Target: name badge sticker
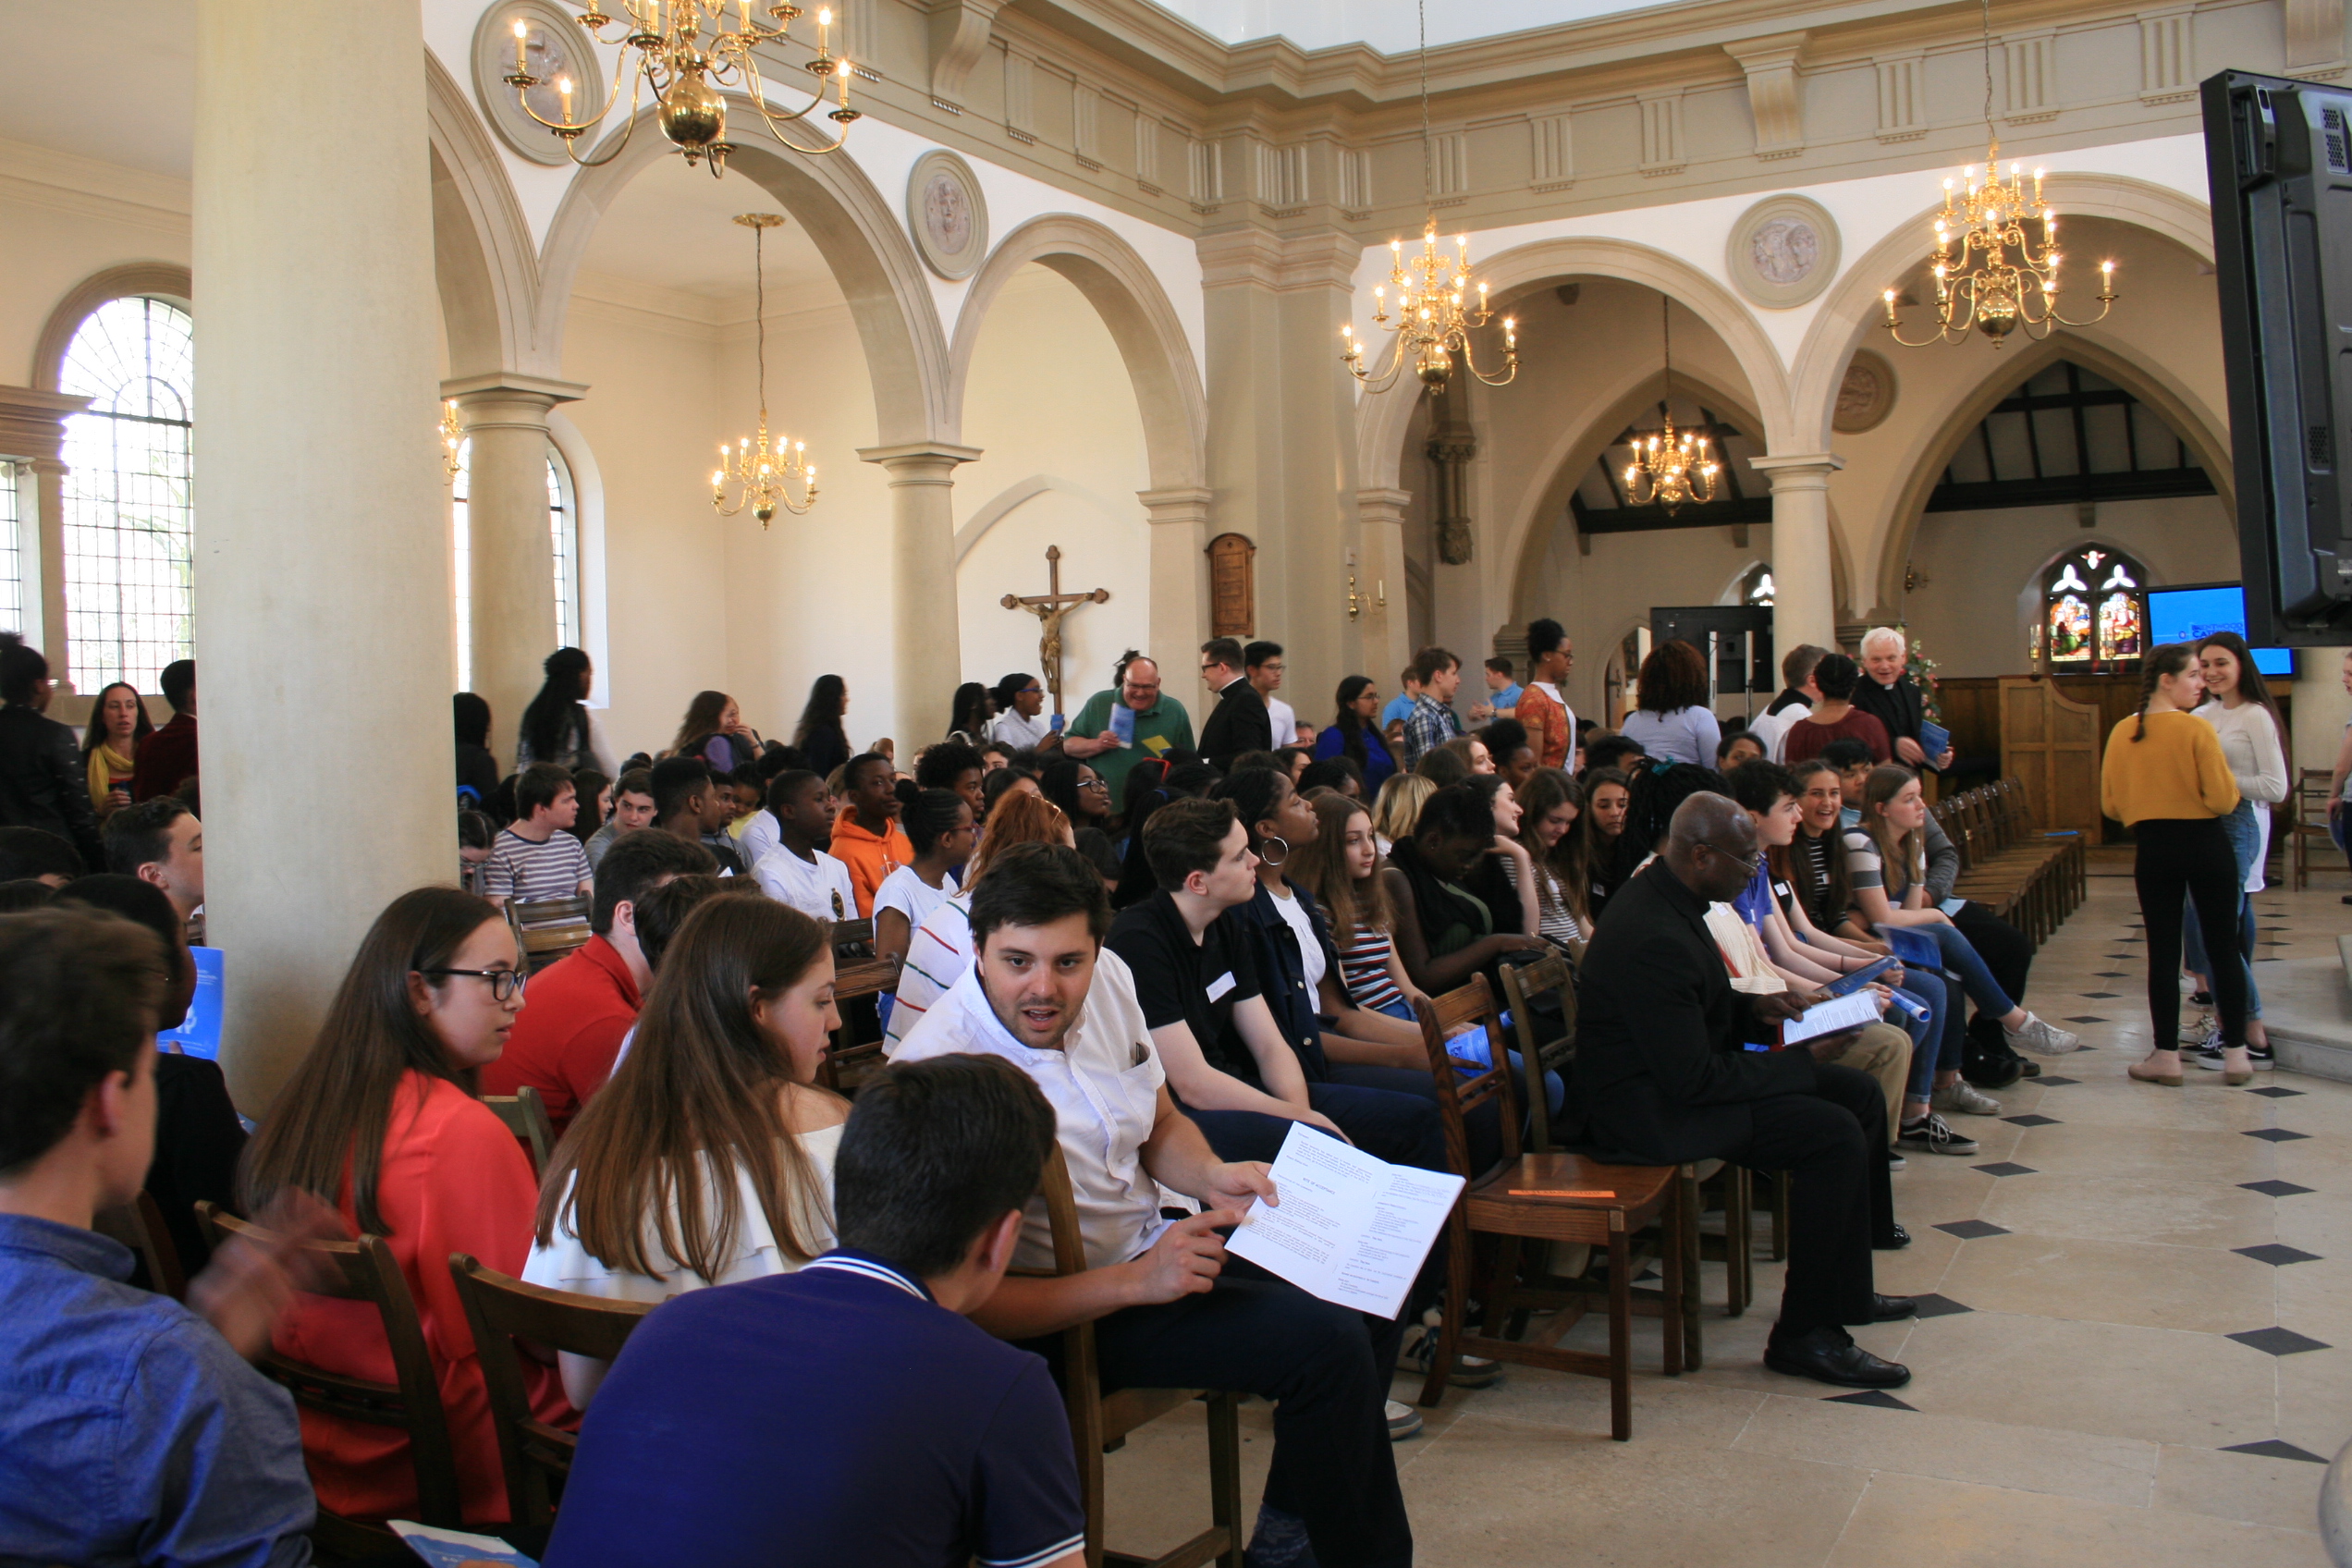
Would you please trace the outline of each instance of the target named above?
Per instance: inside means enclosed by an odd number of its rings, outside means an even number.
[[[1236,986],[1237,983],[1233,974],[1229,971],[1209,983],[1205,989],[1208,1000],[1213,1003],[1220,999]]]

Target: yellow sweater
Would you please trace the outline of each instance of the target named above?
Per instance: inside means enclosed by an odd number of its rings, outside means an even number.
[[[2140,717],[2127,717],[2115,727],[2107,744],[2102,773],[2101,807],[2105,815],[2129,825],[2150,819],[2188,819],[2223,816],[2235,809],[2241,796],[2212,725],[2186,712],[2170,711],[2147,714],[2145,739],[2133,741]]]

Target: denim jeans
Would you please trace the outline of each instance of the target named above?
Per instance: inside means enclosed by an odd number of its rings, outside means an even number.
[[[1995,1018],[2005,1017],[2017,1004],[2003,991],[1976,949],[1954,925],[1941,921],[1931,924],[1914,926],[1909,929],[1925,934],[1937,942],[1945,970],[1958,975],[1967,997],[1981,1010]]]
[[[1891,1009],[1888,1021],[1901,1023],[1915,1040],[1907,1097],[1923,1101],[1930,1098],[1937,1072],[1960,1071],[1966,1040],[1965,1010],[1949,1002],[1950,988],[1942,976],[1907,968],[1900,990],[1929,1009],[1929,1017],[1922,1023]]]
[[[2242,799],[2236,808],[2221,821],[2231,845],[2239,877],[2238,943],[2239,962],[2246,976],[2248,1018],[2260,1018],[2263,1011],[2251,965],[2255,936],[2255,912],[2250,893],[2243,890],[2254,873],[2254,857],[2262,841],[2254,802]],[[2197,974],[2211,977],[2211,969],[2194,904],[2187,906],[2184,938],[2187,967]]]

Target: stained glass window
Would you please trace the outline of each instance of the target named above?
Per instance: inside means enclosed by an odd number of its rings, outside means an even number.
[[[559,457],[550,446],[545,473],[555,608],[552,647],[577,646],[580,631],[578,528],[567,473]],[[453,619],[457,690],[472,690],[470,519],[468,499],[471,442],[460,443],[458,455],[459,468],[453,484],[451,521]]]
[[[1740,603],[1750,606],[1770,607],[1774,604],[1775,587],[1773,578],[1769,567],[1758,565],[1751,570],[1743,583]]]
[[[2100,546],[2089,546],[2069,554],[2052,567],[2044,582],[2044,646],[2048,663],[2053,670],[2117,671],[2136,668],[2145,652],[2145,574],[2137,562]]]
[[[65,465],[63,538],[68,666],[75,683],[85,692],[119,679],[153,692],[164,666],[192,652],[192,496],[191,410],[192,323],[188,313],[162,300],[127,296],[103,303],[84,320],[67,347],[60,370],[60,391],[92,398],[88,410],[66,419],[62,455]]]

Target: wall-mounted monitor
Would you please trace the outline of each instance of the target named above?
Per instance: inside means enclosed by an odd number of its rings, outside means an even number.
[[[2149,589],[2148,599],[2151,646],[2174,642],[2193,643],[2215,631],[2231,631],[2246,636],[2248,626],[2245,593],[2239,584],[2196,584]],[[2293,679],[2294,656],[2291,647],[2252,647],[2255,666],[2267,679]]]

